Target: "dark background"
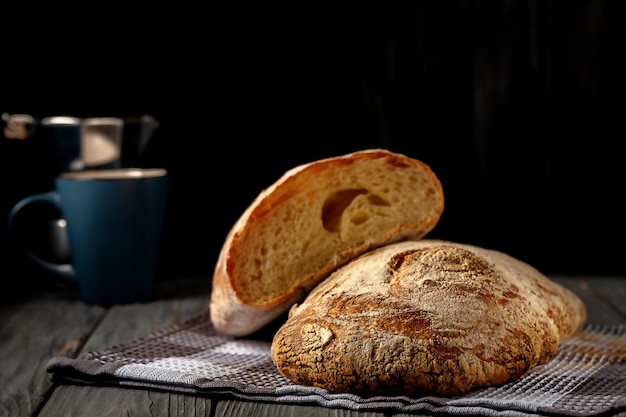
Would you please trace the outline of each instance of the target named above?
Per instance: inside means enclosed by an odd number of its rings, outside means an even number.
[[[159,9],[152,5],[135,10],[98,6],[79,14],[50,6],[3,11],[0,112],[25,113],[35,116],[71,115],[80,117],[152,115],[161,123],[139,164],[168,168],[172,182],[159,271],[161,279],[185,276],[210,276],[219,250],[229,228],[255,196],[288,169],[300,163],[370,147],[384,147],[419,159],[430,165],[443,184],[446,201],[444,216],[428,237],[449,239],[502,250],[548,273],[626,275],[623,153],[626,85],[625,80],[626,2],[617,0],[531,1],[455,1],[258,4],[186,6]],[[2,217],[19,198],[49,186],[41,167],[46,157],[33,142],[2,139],[0,145]],[[28,271],[37,274],[3,232],[1,249],[3,272]]]

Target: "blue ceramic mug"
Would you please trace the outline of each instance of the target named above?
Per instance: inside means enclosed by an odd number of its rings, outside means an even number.
[[[67,279],[78,284],[81,300],[91,304],[110,305],[120,303],[148,301],[155,296],[156,272],[169,186],[169,177],[167,171],[159,168],[147,169],[104,169],[79,171],[62,173],[55,179],[55,191],[27,196],[16,203],[10,211],[8,223],[11,236],[17,233],[15,226],[16,220],[24,208],[35,203],[52,205],[59,210],[66,225],[68,241],[71,253],[71,264],[58,264],[47,261],[24,249],[31,260],[56,276]]]

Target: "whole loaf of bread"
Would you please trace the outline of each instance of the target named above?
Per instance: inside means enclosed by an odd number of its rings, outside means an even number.
[[[276,333],[271,346],[272,358],[280,374],[299,384],[324,388],[330,391],[372,395],[432,392],[443,395],[463,394],[474,388],[497,385],[515,380],[537,365],[545,363],[554,356],[560,342],[575,332],[586,320],[586,307],[574,293],[552,281],[530,265],[501,252],[460,243],[424,239],[390,244],[362,255],[337,270],[313,290],[301,304],[291,307],[288,319]]]

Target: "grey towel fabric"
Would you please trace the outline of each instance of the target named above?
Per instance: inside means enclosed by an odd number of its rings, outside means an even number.
[[[535,367],[518,381],[501,386],[478,390],[459,397],[444,397],[429,395],[416,397],[394,396],[362,397],[348,393],[335,395],[319,388],[299,386],[278,374],[270,358],[270,341],[233,338],[217,334],[212,326],[207,312],[202,312],[183,322],[172,325],[133,341],[92,352],[86,352],[77,358],[55,357],[48,362],[47,368],[56,382],[151,388],[198,395],[226,394],[243,399],[287,403],[316,403],[325,407],[337,407],[362,411],[384,411],[442,413],[458,415],[513,416],[546,415],[580,416],[613,415],[626,411],[626,325],[596,326],[587,325],[560,346],[558,353],[548,364]]]

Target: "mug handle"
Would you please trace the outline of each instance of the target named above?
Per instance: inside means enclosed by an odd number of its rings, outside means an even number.
[[[14,225],[16,217],[21,210],[28,205],[37,202],[41,202],[49,204],[60,210],[60,196],[56,191],[41,193],[28,196],[18,201],[12,208],[9,214],[8,223],[9,237],[15,237]],[[58,277],[75,282],[75,276],[72,264],[58,264],[47,261],[31,252],[25,248],[22,248],[23,251],[31,261],[46,271],[50,272]]]

